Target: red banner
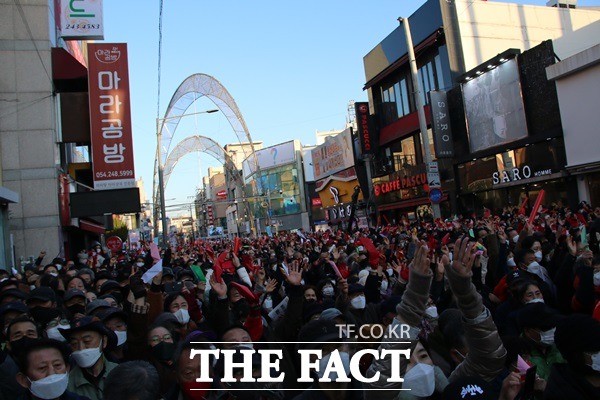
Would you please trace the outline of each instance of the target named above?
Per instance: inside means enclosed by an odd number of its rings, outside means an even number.
[[[135,187],[134,159],[131,120],[127,49],[127,44],[89,43],[88,48],[89,65],[88,70],[91,136],[94,188],[102,190]]]

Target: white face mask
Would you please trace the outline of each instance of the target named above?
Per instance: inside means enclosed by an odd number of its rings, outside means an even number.
[[[331,297],[334,295],[334,291],[333,287],[327,286],[322,289],[322,292],[323,296],[327,297]]]
[[[598,372],[600,372],[600,352],[598,352],[591,355],[592,361],[591,369],[592,367],[592,369]]]
[[[539,251],[536,251],[534,255],[535,255],[536,261],[538,262],[542,261],[543,257],[543,255],[542,251],[538,250]]]
[[[531,300],[530,300],[525,304],[540,303],[544,303],[544,299],[542,298],[536,298]]]
[[[346,376],[350,376],[350,357],[349,353],[345,352],[339,352],[339,354]],[[329,354],[322,358],[319,362],[319,368],[318,375],[320,379],[324,378],[325,371],[330,358],[333,353],[329,353]],[[335,382],[339,378],[335,371],[331,371],[326,378],[328,378]]]
[[[404,377],[404,381],[402,385],[402,389],[410,389],[410,394],[419,397],[427,397],[432,395],[435,389],[435,380],[434,367],[428,364],[418,363],[408,370]]]
[[[512,267],[516,267],[516,262],[515,264],[514,257],[513,259],[512,257],[507,260],[507,266]]]
[[[387,273],[389,277],[393,276],[393,272],[394,272],[393,268],[388,268],[387,270],[386,268],[386,273]]]
[[[137,262],[136,265],[138,267],[143,267],[144,265],[144,263],[142,262]]]
[[[54,272],[52,272],[48,275],[51,275],[53,277],[57,277],[58,275],[58,273]]]
[[[66,340],[59,331],[59,327],[61,329],[69,329],[71,325],[58,325],[58,326],[51,328],[47,329],[46,332],[48,338],[60,341],[65,342]]]
[[[180,324],[187,324],[190,320],[190,316],[188,311],[189,310],[180,308],[179,310],[174,313],[173,313],[177,319]]]
[[[98,348],[86,349],[78,351],[73,352],[71,355],[74,359],[77,365],[82,368],[88,368],[93,366],[98,360],[102,354],[102,340]]]
[[[519,235],[515,235],[513,238],[513,242],[516,244],[517,243],[519,239]]]
[[[387,292],[388,286],[388,282],[387,280],[383,280],[381,283],[380,289],[380,293],[385,294]]]
[[[263,303],[263,308],[268,311],[271,311],[273,307],[273,302],[270,296],[266,298],[265,299]]]
[[[68,381],[69,376],[66,372],[65,374],[54,374],[35,381],[30,381],[31,384],[30,389],[31,393],[38,398],[47,400],[56,399],[63,395],[67,388],[69,380]]]
[[[600,286],[600,271],[596,272],[595,272],[593,276],[593,282],[594,286]]]
[[[118,340],[117,345],[117,346],[121,346],[126,343],[127,339],[127,331],[114,331],[115,335],[116,334]]]
[[[366,300],[364,295],[361,295],[356,297],[351,300],[350,304],[352,308],[360,310],[365,308],[366,306]]]
[[[527,271],[528,271],[535,274],[540,275],[541,271],[541,266],[538,262],[534,261],[527,266]]]
[[[541,331],[540,334],[540,342],[544,344],[551,345],[555,344],[554,343],[554,336],[556,328],[552,328],[552,329],[545,331]]]
[[[438,316],[438,311],[436,306],[430,306],[425,309],[425,314],[431,317],[432,318],[437,318]]]

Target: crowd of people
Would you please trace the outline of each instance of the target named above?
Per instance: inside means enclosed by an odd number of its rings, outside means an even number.
[[[0,270],[0,321],[4,343],[0,358],[0,399],[120,400],[267,399],[600,399],[600,210],[583,203],[575,210],[555,205],[542,208],[531,222],[518,209],[488,210],[478,216],[401,223],[367,229],[284,232],[271,236],[179,242],[164,249],[146,243],[138,250],[110,254],[98,244],[79,253],[74,260],[47,259],[44,251],[21,271]],[[283,382],[243,381],[243,349],[276,349],[285,354],[273,376],[285,372]],[[221,357],[202,364],[194,354],[195,349],[234,349],[234,382],[224,379],[227,367]],[[301,382],[298,349],[321,349],[322,358],[310,360],[319,366],[311,370],[312,382]],[[349,359],[363,349],[410,350],[408,358],[376,357],[371,352],[360,357],[359,371],[351,371]],[[334,358],[341,361],[349,380],[328,372],[327,364]],[[252,373],[261,376],[261,358],[251,357]],[[402,331],[402,338],[377,333],[398,330]],[[212,382],[197,382],[197,378],[208,372]],[[388,379],[400,373],[402,381]]]

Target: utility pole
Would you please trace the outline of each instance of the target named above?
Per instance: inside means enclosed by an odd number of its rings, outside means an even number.
[[[424,110],[424,105],[421,97],[422,89],[418,78],[417,65],[408,18],[403,18],[401,17],[397,20],[403,25],[405,33],[410,68],[413,86],[413,93],[418,115],[419,123],[421,134],[421,141],[423,145],[423,149],[427,172],[429,175],[432,163],[432,157],[429,145],[429,141],[427,125]],[[442,217],[439,204],[432,203],[431,205],[434,219]],[[437,164],[435,168],[437,170]]]

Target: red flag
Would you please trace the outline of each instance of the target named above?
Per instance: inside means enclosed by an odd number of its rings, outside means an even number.
[[[525,215],[525,211],[526,205],[529,199],[528,197],[525,197],[518,212],[519,215]]]
[[[528,222],[530,226],[533,222],[540,208],[545,196],[545,192],[542,188],[538,194],[536,201],[531,213]]]
[[[233,251],[235,255],[238,255],[239,251],[241,247],[241,238],[236,236],[234,239],[234,247]]]

